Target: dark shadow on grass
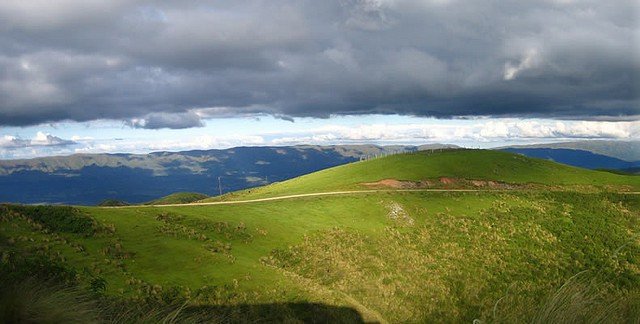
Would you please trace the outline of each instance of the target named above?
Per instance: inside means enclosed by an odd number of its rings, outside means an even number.
[[[232,323],[265,322],[269,323],[278,322],[331,323],[365,323],[359,312],[352,308],[346,307],[340,307],[317,303],[270,303],[268,304],[249,304],[218,306],[204,306],[188,307],[184,309],[180,317],[187,318],[196,318],[203,320],[211,319],[221,323]]]

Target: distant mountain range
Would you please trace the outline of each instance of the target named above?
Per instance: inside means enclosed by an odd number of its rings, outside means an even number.
[[[178,152],[159,152],[147,154],[83,154],[22,160],[0,160],[0,202],[41,203],[55,203],[93,205],[109,198],[133,203],[149,201],[179,191],[200,192],[209,195],[238,190],[284,180],[322,169],[380,155],[421,150],[456,147],[452,145],[433,144],[421,146],[391,146],[359,145],[325,146],[261,147],[242,147],[220,150],[205,150]]]
[[[586,151],[596,154],[611,157],[630,162],[640,161],[640,141],[618,141],[596,140],[590,140],[588,141],[579,141],[541,144],[525,145],[518,145],[499,148],[500,149],[532,149],[536,148],[559,149],[566,149]]]
[[[522,145],[498,148],[505,151],[522,154],[526,156],[551,160],[556,162],[589,169],[602,169],[620,171],[627,173],[640,174],[640,141],[607,141],[599,140],[597,141],[584,141],[526,145]]]
[[[178,152],[158,152],[147,154],[82,154],[19,160],[0,160],[0,202],[5,202],[94,205],[106,199],[135,203],[147,202],[177,192],[198,192],[211,195],[253,187],[284,180],[326,168],[380,155],[429,149],[454,148],[455,145],[432,144],[421,146],[385,146],[363,145],[268,147],[242,147],[220,150],[205,150]],[[590,169],[608,169],[634,173],[640,173],[640,142],[584,141],[499,148],[507,151]]]
[[[556,162],[580,167],[590,169],[603,169],[625,171],[631,173],[636,172],[640,167],[640,161],[630,162],[604,155],[596,154],[588,151],[571,149],[528,148],[507,148],[502,151],[522,154],[526,156],[551,160]]]

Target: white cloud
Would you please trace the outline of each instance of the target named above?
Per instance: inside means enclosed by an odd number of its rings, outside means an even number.
[[[52,135],[48,133],[37,132],[36,136],[30,141],[30,146],[63,146],[68,145],[75,144],[75,142],[70,140],[65,140],[61,138]]]
[[[0,148],[14,148],[23,147],[27,146],[29,142],[28,140],[24,140],[14,136],[8,135],[3,135],[3,136],[0,140]]]
[[[217,130],[209,126],[200,131],[154,130],[146,130],[148,137],[127,137],[116,140],[112,138],[92,138],[90,134],[79,132],[68,140],[40,131],[31,139],[7,134],[0,136],[0,158],[18,158],[81,153],[147,153],[153,151],[174,151],[220,149],[241,146],[249,146],[315,144],[325,145],[340,144],[401,144],[416,145],[436,142],[472,146],[488,147],[519,143],[530,143],[582,139],[640,140],[640,120],[621,122],[583,121],[541,119],[527,120],[511,118],[507,119],[486,118],[467,120],[405,119],[396,122],[358,123],[341,124],[341,119],[328,119],[330,123],[324,124],[314,121],[314,126],[304,127],[304,121],[291,124],[291,128],[279,128],[273,125],[269,131],[261,129],[257,121],[252,131],[245,130],[241,132],[233,127]]]
[[[118,150],[118,146],[111,144],[92,144],[87,146],[75,149],[73,153],[104,153],[117,152]]]
[[[52,135],[48,133],[38,131],[33,139],[22,139],[22,138],[10,135],[4,135],[0,140],[0,148],[10,149],[30,147],[49,146],[65,146],[69,145],[76,144],[73,140],[66,140]]]
[[[511,80],[517,77],[520,72],[533,67],[538,63],[539,59],[539,54],[538,50],[534,48],[535,49],[530,49],[525,53],[517,64],[510,62],[505,63],[503,76],[504,80]]]
[[[67,140],[61,138],[50,134],[39,131],[33,138],[29,139],[22,138],[18,136],[8,135],[3,135],[0,139],[0,159],[13,159],[30,158],[43,156],[60,155],[67,155],[73,153],[72,146],[77,144],[75,141]]]
[[[267,144],[262,136],[222,136],[200,135],[184,139],[168,139],[164,138],[156,140],[124,140],[105,143],[91,143],[79,148],[75,149],[74,153],[146,153],[154,151],[173,151],[202,150],[228,148],[239,146],[258,146]]]
[[[77,141],[75,142],[82,141],[90,141],[96,139],[93,137],[87,136],[73,135],[71,138],[72,141]]]
[[[328,126],[310,130],[297,136],[286,135],[273,139],[272,143],[278,145],[288,145],[305,143],[326,144],[375,142],[380,143],[418,143],[427,141],[432,142],[452,143],[473,141],[484,142],[546,140],[585,139],[607,139],[640,140],[640,121],[622,122],[569,121],[497,119],[495,120],[481,120],[472,123],[448,124],[383,124],[361,125],[356,127],[334,126]]]

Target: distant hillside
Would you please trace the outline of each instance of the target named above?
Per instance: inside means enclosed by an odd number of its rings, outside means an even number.
[[[199,193],[187,192],[177,192],[179,193],[174,193],[158,199],[147,202],[146,205],[162,205],[171,204],[190,203],[198,201],[204,199],[208,198],[210,196],[203,194]]]
[[[159,152],[148,154],[82,154],[60,157],[49,157],[25,160],[10,160],[0,161],[0,202],[43,203],[59,203],[93,205],[107,199],[121,200],[133,203],[141,203],[177,192],[199,192],[209,195],[218,194],[218,176],[224,193],[284,180],[330,167],[385,154],[448,147],[453,146],[434,144],[419,147],[411,146],[389,146],[381,147],[372,145],[319,146],[269,147],[242,147],[220,150],[173,152]]]
[[[537,148],[507,148],[502,150],[504,151],[526,155],[526,156],[550,160],[561,163],[584,168],[593,169],[626,170],[630,170],[634,168],[640,167],[640,161],[630,162],[604,155],[592,153],[592,152],[574,149],[559,149]]]
[[[511,148],[544,148],[567,149],[571,149],[587,151],[597,154],[603,155],[631,162],[636,161],[640,161],[640,141],[618,141],[596,140],[586,140],[584,141],[567,142],[526,145],[518,145],[500,148],[500,149]]]

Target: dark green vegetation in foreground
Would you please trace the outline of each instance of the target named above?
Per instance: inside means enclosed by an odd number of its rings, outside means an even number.
[[[280,321],[360,322],[365,321],[414,322],[469,322],[476,319],[488,322],[565,322],[601,319],[606,322],[634,322],[640,319],[640,198],[636,195],[602,191],[611,185],[637,187],[636,179],[603,172],[581,170],[495,151],[483,156],[490,161],[477,160],[484,151],[459,151],[427,155],[399,155],[340,167],[261,189],[274,194],[290,188],[294,193],[359,187],[359,183],[384,179],[423,180],[439,176],[469,179],[493,179],[504,182],[564,185],[553,190],[528,189],[496,192],[382,192],[320,197],[312,197],[236,205],[113,208],[27,207],[4,206],[0,210],[0,240],[3,306],[1,316],[17,316],[40,304],[24,302],[34,294],[77,300],[82,309],[69,309],[96,319],[116,322],[173,320]],[[34,279],[58,277],[41,291],[30,288]],[[20,289],[11,289],[5,283],[17,283]],[[9,299],[20,307],[6,307]],[[434,163],[431,158],[450,165]],[[327,174],[336,176],[331,183]]]

